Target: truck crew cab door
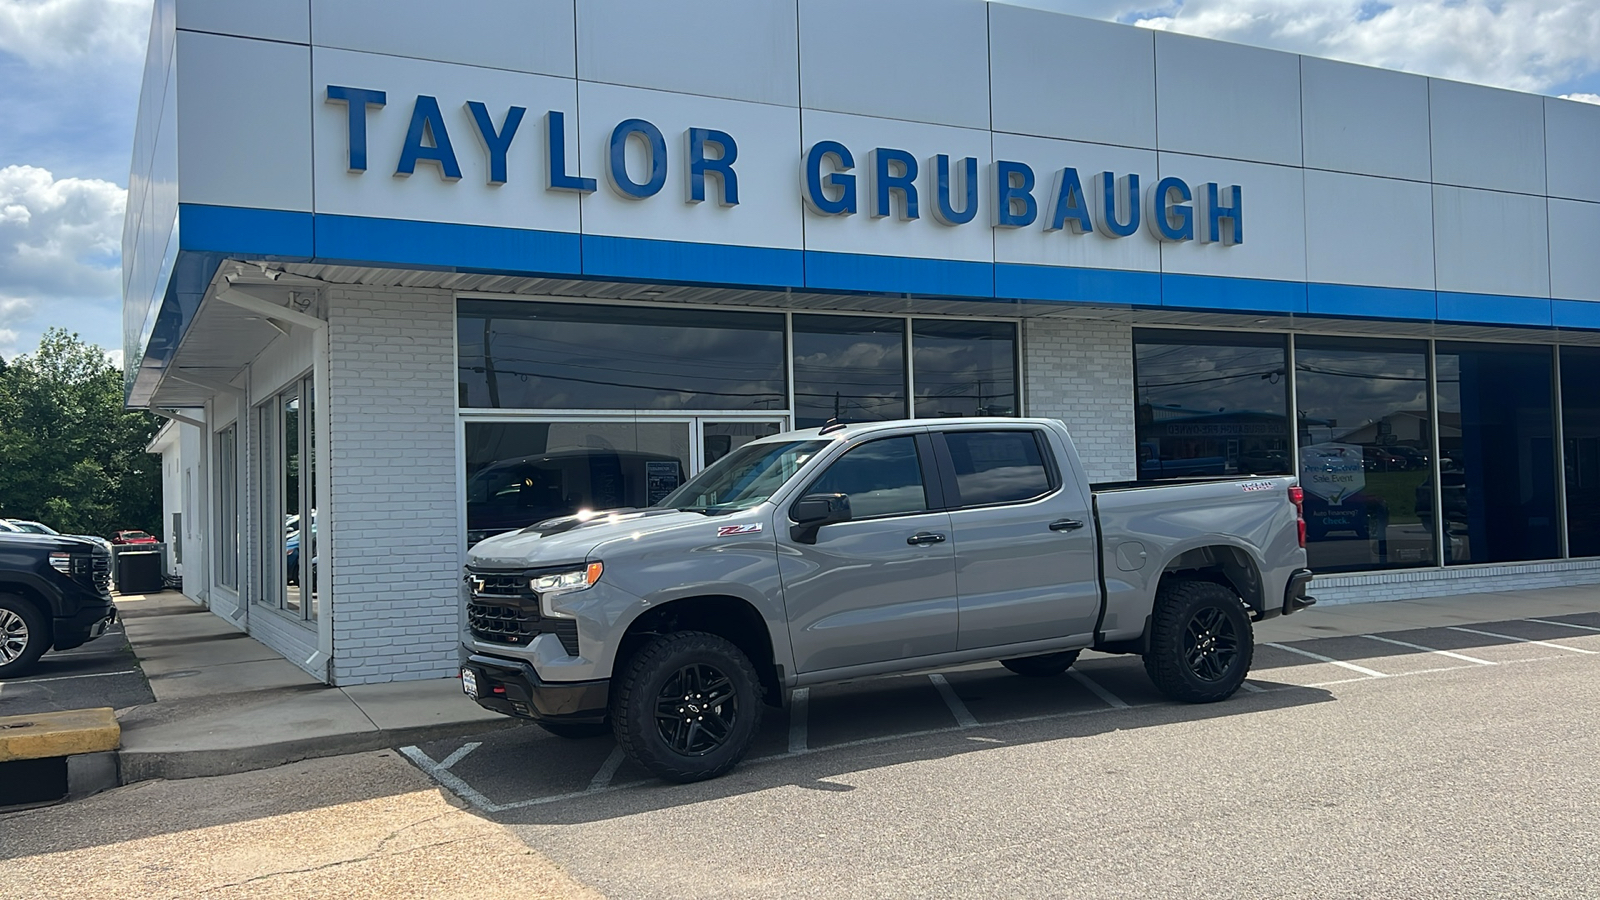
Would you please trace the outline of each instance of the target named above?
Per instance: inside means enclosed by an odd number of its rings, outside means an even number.
[[[797,674],[954,651],[957,638],[956,580],[950,516],[941,510],[930,441],[925,429],[916,432],[872,439],[848,449],[796,496],[843,493],[850,498],[853,519],[817,528],[813,543],[795,539],[787,508],[776,515],[779,564]]]
[[[1093,633],[1100,605],[1096,557],[1095,523],[1080,477],[1058,464],[1068,450],[1054,445],[1045,429],[1020,425],[1013,428],[943,429],[932,434],[955,540],[960,623],[959,650],[974,649]]]

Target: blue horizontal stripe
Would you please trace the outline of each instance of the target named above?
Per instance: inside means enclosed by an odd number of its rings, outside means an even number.
[[[1445,292],[1437,294],[1438,320],[1444,322],[1536,326],[1550,326],[1552,322],[1552,306],[1549,298],[1539,298]]]
[[[1160,273],[1088,268],[998,263],[994,266],[995,296],[1003,298],[1023,300],[1078,302],[1115,305],[1161,305],[1161,278]]]
[[[582,272],[579,234],[526,229],[319,214],[315,217],[316,257],[321,260],[389,264],[402,266],[555,275],[577,275]]]
[[[991,263],[810,251],[805,251],[805,287],[812,290],[910,294],[987,299],[994,298],[994,268]]]
[[[1166,307],[1272,313],[1305,313],[1307,304],[1307,287],[1306,283],[1211,276],[1162,274],[1162,305]]]
[[[1313,283],[1308,285],[1307,312],[1314,315],[1415,320],[1434,320],[1436,313],[1436,295],[1434,291],[1394,288]]]
[[[1556,299],[1551,301],[1552,307],[1552,323],[1555,327],[1578,329],[1600,329],[1600,302]]]
[[[251,258],[310,258],[313,254],[313,217],[311,213],[191,204],[179,204],[179,250],[194,252],[217,252]]]
[[[587,235],[582,238],[582,272],[585,277],[656,281],[726,284],[798,288],[804,286],[804,260],[801,250],[768,248]]]

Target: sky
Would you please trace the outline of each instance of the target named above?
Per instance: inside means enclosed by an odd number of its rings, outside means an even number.
[[[0,305],[0,358],[33,350],[46,327],[62,326],[105,348],[121,362],[120,240],[138,96],[151,10],[150,0],[0,0]],[[1600,103],[1600,0],[1171,0],[1005,0],[1017,4],[1441,77]]]

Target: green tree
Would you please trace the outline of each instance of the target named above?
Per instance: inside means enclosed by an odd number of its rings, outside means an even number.
[[[0,517],[39,520],[63,532],[108,535],[117,529],[137,528],[160,534],[160,461],[145,450],[162,421],[146,412],[125,410],[122,377],[101,349],[58,327],[46,331],[36,352],[0,364]]]

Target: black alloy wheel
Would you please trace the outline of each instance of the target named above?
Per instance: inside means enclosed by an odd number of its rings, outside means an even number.
[[[681,668],[664,682],[656,701],[656,724],[662,739],[673,752],[688,757],[704,756],[722,747],[733,733],[739,719],[739,704],[732,680],[715,666],[703,663],[692,663]]]
[[[676,632],[653,637],[619,667],[612,681],[610,718],[617,743],[637,762],[659,777],[669,781],[690,782],[713,778],[726,773],[745,756],[758,730],[763,711],[761,680],[745,653],[724,637],[704,632]]]
[[[1183,579],[1167,579],[1158,589],[1147,651],[1144,655],[1145,670],[1157,688],[1172,699],[1194,703],[1216,702],[1231,696],[1246,679],[1253,657],[1253,632],[1244,603],[1232,589],[1216,582]]]

